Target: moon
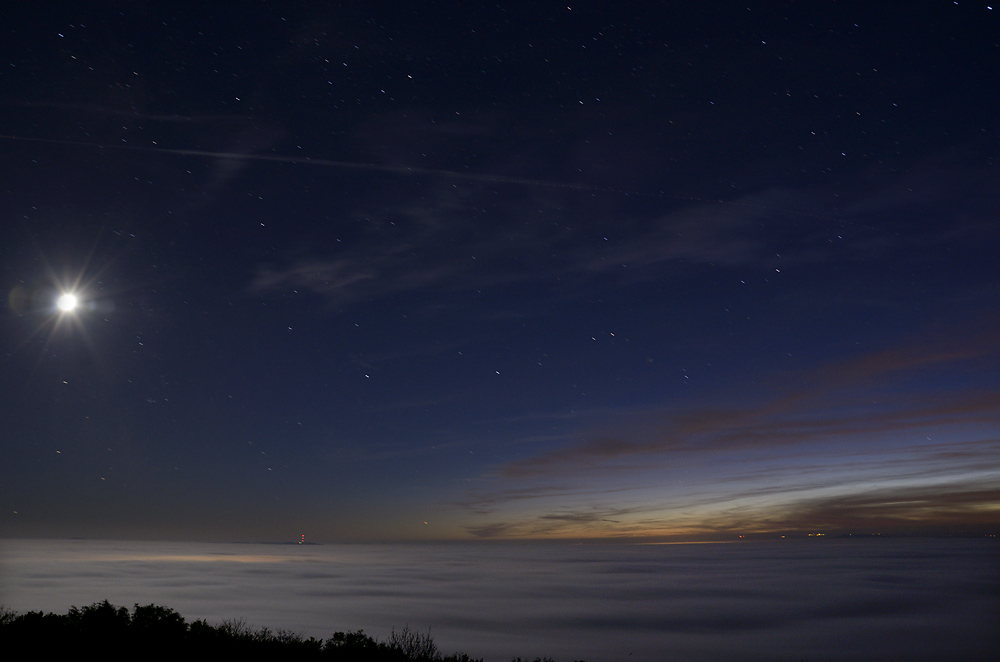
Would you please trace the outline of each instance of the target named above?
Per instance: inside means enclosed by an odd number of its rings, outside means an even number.
[[[78,299],[73,293],[65,293],[59,297],[56,303],[58,309],[64,312],[69,312],[75,309],[78,304]]]

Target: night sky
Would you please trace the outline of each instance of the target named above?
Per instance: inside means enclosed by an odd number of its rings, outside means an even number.
[[[986,535],[1000,530],[1000,9],[983,2],[366,3],[252,2],[198,6],[158,2],[7,3],[0,12],[0,413],[0,536],[87,537],[237,541],[318,541],[508,538],[731,539],[815,533]],[[79,297],[72,311],[55,307],[63,292]]]

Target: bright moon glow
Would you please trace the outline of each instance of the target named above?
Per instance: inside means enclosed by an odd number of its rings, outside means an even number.
[[[57,302],[57,306],[61,311],[68,312],[76,308],[78,301],[76,296],[67,292],[58,298]]]

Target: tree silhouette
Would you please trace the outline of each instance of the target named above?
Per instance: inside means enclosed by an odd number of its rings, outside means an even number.
[[[37,611],[19,614],[0,605],[0,640],[8,650],[22,649],[51,655],[77,655],[87,652],[99,652],[105,655],[169,657],[196,655],[200,658],[218,655],[237,655],[289,657],[337,662],[483,662],[464,653],[442,656],[430,635],[411,630],[408,626],[398,631],[394,630],[384,643],[359,630],[354,632],[337,632],[326,641],[309,638],[291,631],[252,627],[245,619],[229,619],[216,627],[200,619],[188,624],[178,612],[167,607],[151,604],[143,606],[135,604],[132,611],[104,601],[82,607],[72,606],[65,616]]]

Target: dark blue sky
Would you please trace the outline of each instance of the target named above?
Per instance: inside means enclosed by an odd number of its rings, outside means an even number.
[[[561,4],[429,4],[407,9],[301,2],[184,10],[165,3],[101,3],[66,13],[22,7],[2,9],[0,52],[0,279],[8,300],[1,319],[0,514],[3,535],[288,540],[538,537],[726,538],[742,534],[995,532],[1000,518],[1000,293],[997,111],[1000,47],[997,11],[980,2],[867,3]],[[75,291],[82,305],[66,314],[53,307],[59,292]]]

